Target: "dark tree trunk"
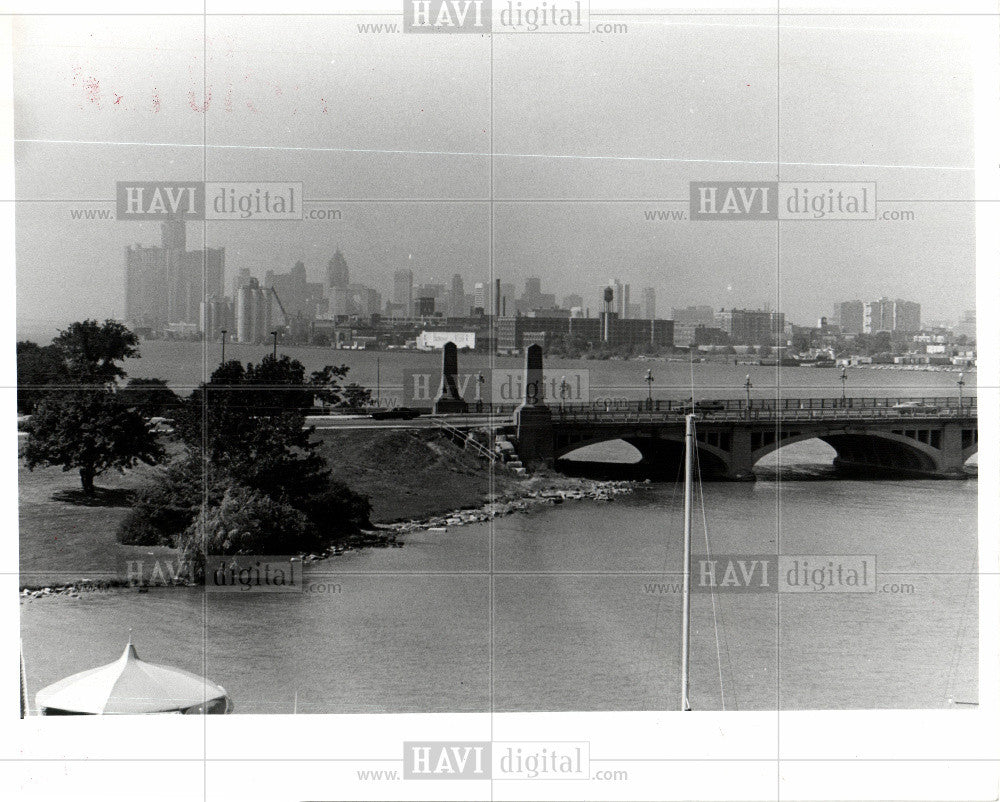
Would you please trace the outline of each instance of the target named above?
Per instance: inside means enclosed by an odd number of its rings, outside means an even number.
[[[89,467],[81,467],[79,473],[84,494],[88,496],[93,496],[95,492],[94,481],[95,472],[93,468]]]

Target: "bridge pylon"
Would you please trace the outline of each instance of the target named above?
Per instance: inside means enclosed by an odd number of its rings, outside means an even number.
[[[524,397],[514,413],[518,455],[527,467],[551,466],[554,462],[554,434],[551,409],[544,403],[545,395],[542,348],[537,344],[532,344],[526,349],[525,356],[524,385]]]

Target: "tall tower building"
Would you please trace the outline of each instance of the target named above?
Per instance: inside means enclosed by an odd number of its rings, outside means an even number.
[[[860,300],[855,300],[837,303],[834,316],[843,333],[851,333],[855,334],[862,333],[865,327],[865,303]]]
[[[643,290],[643,317],[651,320],[656,318],[656,294],[654,288],[648,287]]]
[[[163,331],[175,324],[200,326],[202,302],[210,295],[222,296],[225,253],[222,248],[207,248],[191,251],[186,250],[186,234],[184,220],[166,220],[161,225],[161,246],[148,248],[138,245],[125,249],[125,319],[130,322]]]
[[[186,229],[184,220],[165,220],[161,225],[161,244],[164,249],[173,249],[181,251],[186,251]]]
[[[414,315],[413,297],[413,274],[412,270],[406,269],[401,270],[397,270],[394,274],[392,302],[403,308],[405,317]]]
[[[338,246],[333,257],[328,261],[327,268],[327,279],[326,283],[329,288],[345,288],[350,284],[348,264]]]
[[[537,277],[529,277],[526,281],[523,299],[525,307],[525,311],[529,311],[541,305],[541,279]]]
[[[465,295],[463,279],[461,275],[456,273],[452,278],[450,295],[449,314],[454,317],[462,317],[468,315],[469,310],[465,308]]]

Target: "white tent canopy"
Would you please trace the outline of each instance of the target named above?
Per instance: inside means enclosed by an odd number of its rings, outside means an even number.
[[[145,662],[139,659],[130,639],[121,657],[115,662],[70,676],[39,691],[36,695],[36,706],[41,715],[86,714],[227,713],[233,708],[224,688],[190,672]]]

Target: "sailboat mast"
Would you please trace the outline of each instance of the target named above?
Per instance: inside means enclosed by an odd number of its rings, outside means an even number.
[[[690,710],[688,689],[690,634],[690,584],[693,489],[694,424],[694,414],[687,414],[685,420],[685,478],[684,503],[683,575],[682,608],[682,650],[681,697],[681,710],[686,711]]]

